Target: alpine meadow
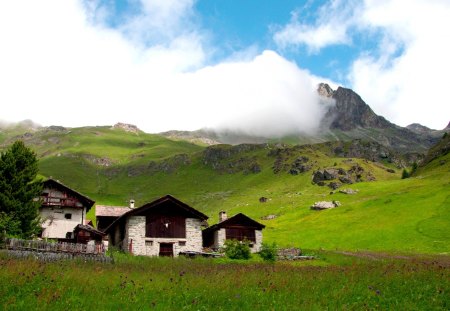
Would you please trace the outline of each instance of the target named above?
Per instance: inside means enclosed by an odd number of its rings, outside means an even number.
[[[0,3],[0,310],[450,310],[450,107],[447,94],[450,66],[450,0],[349,0],[242,1],[234,0],[14,0]]]

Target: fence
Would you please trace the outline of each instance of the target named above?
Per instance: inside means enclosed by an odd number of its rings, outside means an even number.
[[[31,257],[45,261],[51,261],[63,259],[78,259],[105,262],[111,262],[113,258],[106,256],[106,250],[103,244],[93,245],[95,244],[82,244],[63,242],[53,243],[40,240],[24,240],[13,238],[7,238],[4,242],[3,246],[8,254],[16,258]]]
[[[13,250],[23,250],[43,252],[55,252],[68,253],[83,254],[100,255],[105,254],[105,248],[103,244],[82,244],[63,242],[53,243],[41,240],[24,240],[13,238],[7,238],[5,242],[6,249]]]

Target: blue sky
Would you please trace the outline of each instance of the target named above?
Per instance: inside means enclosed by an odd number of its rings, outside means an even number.
[[[58,124],[68,126],[111,124],[119,121],[133,123],[149,133],[174,129],[193,130],[204,127],[240,130],[250,134],[277,136],[295,132],[310,133],[315,132],[326,108],[315,93],[316,84],[322,81],[354,89],[377,113],[402,127],[414,122],[438,129],[444,128],[450,119],[450,104],[445,91],[448,87],[450,44],[450,3],[446,0],[326,0],[319,1],[230,0],[17,0],[0,2],[0,74],[2,117],[5,122],[31,119],[43,125]],[[61,110],[61,106],[72,113],[47,113]]]

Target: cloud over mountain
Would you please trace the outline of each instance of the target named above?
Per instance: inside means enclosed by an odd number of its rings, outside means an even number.
[[[210,63],[211,46],[206,31],[195,23],[194,0],[135,1],[136,10],[123,16],[120,21],[111,22],[112,8],[99,1],[18,0],[0,3],[0,34],[2,49],[0,53],[0,83],[2,87],[0,101],[6,108],[1,117],[13,121],[32,119],[44,125],[61,124],[68,126],[79,126],[89,124],[112,124],[119,120],[136,124],[145,131],[155,132],[173,129],[193,130],[203,127],[214,127],[239,130],[247,133],[273,136],[282,135],[293,131],[310,132],[316,129],[324,112],[315,91],[319,79],[272,51],[236,54],[232,61]]]

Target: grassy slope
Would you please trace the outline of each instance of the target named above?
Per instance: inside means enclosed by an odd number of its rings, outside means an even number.
[[[210,216],[210,223],[216,223],[219,210],[226,210],[230,216],[240,211],[256,219],[271,214],[279,216],[275,220],[260,221],[268,226],[264,232],[266,241],[274,241],[283,246],[295,245],[307,248],[389,250],[435,253],[450,252],[449,167],[450,160],[444,165],[436,165],[433,160],[427,167],[419,169],[417,177],[401,180],[399,172],[395,174],[387,173],[382,165],[357,159],[352,160],[375,174],[377,181],[359,183],[349,186],[360,191],[357,195],[330,194],[330,188],[311,185],[311,171],[293,177],[286,173],[274,174],[271,168],[275,159],[267,156],[268,150],[262,149],[247,152],[244,156],[255,156],[263,169],[260,174],[220,173],[202,163],[202,147],[182,141],[172,141],[160,136],[141,133],[135,134],[103,127],[73,129],[69,132],[51,132],[40,134],[28,143],[41,155],[40,166],[42,174],[56,178],[94,199],[99,204],[124,205],[129,198],[135,198],[138,206],[166,194],[170,193]],[[188,154],[192,161],[190,165],[182,166],[172,173],[143,174],[130,177],[125,167],[143,165],[151,161],[159,161],[180,153]],[[339,158],[331,158],[322,153],[320,148],[306,148],[290,158],[295,158],[301,154],[308,156],[315,168],[336,166],[347,168],[352,165]],[[323,200],[340,200],[343,206],[332,210],[317,212],[309,209],[310,204]],[[97,158],[107,157],[112,163],[108,168],[97,165],[87,155]],[[261,195],[270,199],[267,203],[258,203]],[[105,173],[105,169],[118,171],[113,175]],[[94,210],[90,210],[90,217],[94,218]]]

